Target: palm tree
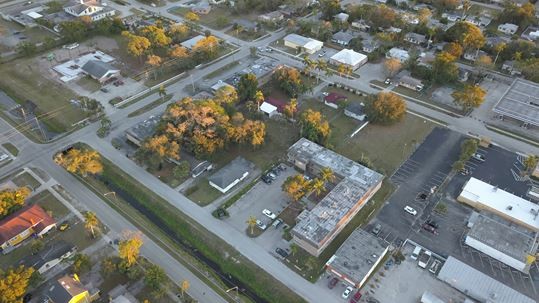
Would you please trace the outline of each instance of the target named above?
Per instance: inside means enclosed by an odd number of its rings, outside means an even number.
[[[325,167],[321,169],[320,174],[320,179],[325,182],[332,181],[336,178],[335,177],[334,173],[331,168],[327,167]]]
[[[505,50],[506,46],[507,46],[506,43],[502,42],[498,44],[494,47],[494,49],[496,52],[496,56],[494,62],[494,64],[495,66],[498,59],[500,53],[504,50]]]
[[[316,61],[316,68],[318,72],[317,79],[317,85],[319,82],[320,76],[320,72],[323,71],[327,74],[328,68],[328,66],[327,61],[320,59]]]
[[[257,105],[257,109],[260,110],[260,107],[261,105],[264,101],[264,96],[262,91],[258,90],[255,94],[255,101]]]
[[[95,230],[99,229],[99,221],[95,213],[88,211],[84,213],[85,223],[85,228],[91,232],[93,238],[95,238]]]
[[[539,156],[533,155],[529,155],[524,159],[523,163],[525,167],[527,173],[530,174],[534,171],[535,167],[536,167],[539,160]]]
[[[321,179],[316,178],[313,181],[310,185],[312,191],[318,196],[320,196],[321,193],[325,191],[325,182]]]
[[[248,225],[249,226],[251,235],[254,233],[254,227],[256,226],[257,222],[257,220],[255,216],[250,216],[246,222]]]
[[[164,100],[164,98],[166,95],[166,89],[164,85],[161,85],[159,88],[158,94],[162,97],[162,100]]]
[[[312,60],[307,56],[305,56],[304,59],[304,64],[305,64],[304,68],[304,72],[307,74],[311,71],[316,67],[316,62]]]
[[[190,282],[187,280],[183,280],[181,283],[179,288],[181,293],[183,299],[183,297],[185,292],[187,292],[190,287]]]
[[[293,243],[290,246],[290,250],[292,255],[295,256],[295,255],[298,251],[299,250],[299,246],[297,244]]]
[[[347,70],[346,66],[344,64],[340,64],[337,69],[338,72],[340,77],[344,76],[342,75],[345,74]]]

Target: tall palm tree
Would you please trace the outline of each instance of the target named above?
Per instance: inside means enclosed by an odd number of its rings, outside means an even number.
[[[257,220],[255,216],[249,216],[248,220],[246,222],[248,225],[249,226],[251,235],[254,233],[254,227],[256,226],[257,222]]]
[[[293,243],[290,246],[290,250],[292,255],[295,256],[296,253],[298,252],[299,248],[297,244]]]
[[[183,297],[185,292],[187,292],[190,287],[190,282],[188,280],[184,280],[180,283],[180,287],[179,288],[183,299]]]
[[[327,167],[325,167],[321,169],[320,174],[320,179],[325,182],[332,181],[336,178],[335,177],[334,173],[331,168]]]
[[[85,223],[85,228],[91,232],[93,238],[95,238],[95,230],[98,230],[99,228],[99,220],[94,212],[92,212],[88,211],[84,213]]]
[[[321,179],[316,178],[313,181],[310,185],[312,191],[318,196],[320,196],[321,193],[325,191],[325,182]]]
[[[304,59],[304,72],[308,74],[311,71],[316,67],[316,63],[313,59],[312,61],[308,56],[305,56]]]
[[[320,77],[320,72],[323,71],[327,74],[328,68],[328,66],[327,61],[320,59],[316,61],[316,68],[318,72],[317,79],[317,83],[319,83]]]

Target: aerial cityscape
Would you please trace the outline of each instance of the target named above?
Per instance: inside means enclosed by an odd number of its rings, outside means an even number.
[[[539,2],[531,0],[0,0],[0,303],[339,303],[539,303]]]

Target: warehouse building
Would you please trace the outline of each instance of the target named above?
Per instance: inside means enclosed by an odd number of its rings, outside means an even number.
[[[493,111],[503,117],[508,117],[521,122],[526,126],[532,126],[539,127],[539,84],[519,78],[516,78],[511,85],[493,108]]]
[[[312,54],[322,49],[323,45],[323,42],[310,38],[295,34],[288,34],[284,39],[284,45],[291,48],[296,49],[294,50],[304,51],[309,54]]]

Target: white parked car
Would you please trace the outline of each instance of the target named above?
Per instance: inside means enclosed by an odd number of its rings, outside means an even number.
[[[409,206],[405,206],[404,209],[406,212],[414,216],[417,215],[417,211],[413,208]]]
[[[347,299],[350,295],[352,293],[353,289],[351,286],[348,286],[343,293],[342,296],[343,299]]]
[[[261,230],[265,230],[267,229],[267,225],[261,221],[259,219],[258,221],[257,219],[256,224]]]
[[[486,159],[484,155],[477,153],[475,153],[471,156],[475,159],[479,161],[484,162]]]
[[[261,212],[269,218],[273,220],[276,219],[277,216],[274,213],[267,209],[265,209]]]

